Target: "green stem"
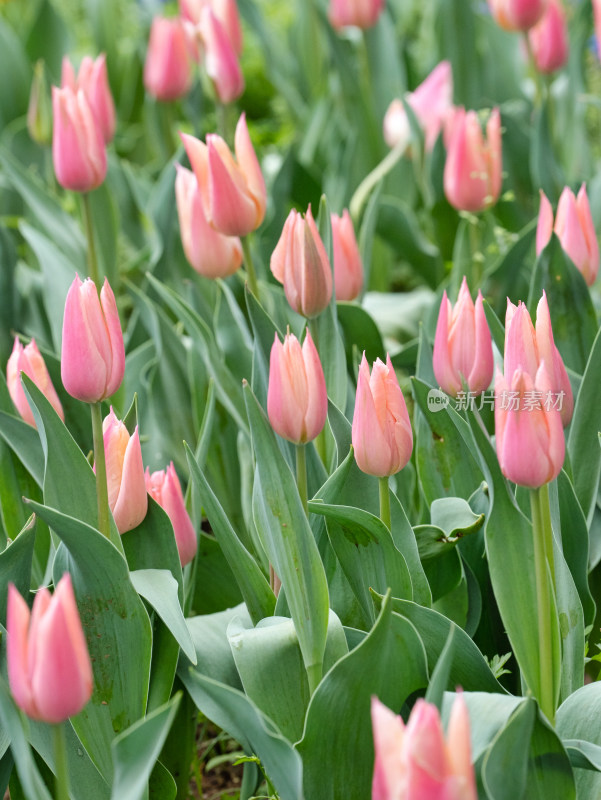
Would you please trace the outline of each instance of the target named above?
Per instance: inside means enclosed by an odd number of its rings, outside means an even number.
[[[243,252],[244,262],[246,269],[249,287],[252,294],[258,299],[259,295],[258,283],[251,252],[249,239],[248,236],[241,237],[241,241]]]
[[[296,471],[298,491],[306,514],[308,513],[308,491],[307,478],[306,455],[306,445],[302,444],[296,445]]]
[[[349,205],[350,213],[354,223],[357,224],[364,206],[373,190],[378,184],[392,169],[401,158],[406,150],[407,142],[402,142],[391,150],[385,157],[362,181],[355,191]]]
[[[84,223],[88,247],[87,252],[88,268],[90,277],[94,282],[97,288],[100,290],[98,264],[95,245],[93,223],[88,192],[85,192],[81,194],[82,200],[82,204]]]
[[[380,519],[390,530],[391,526],[390,492],[389,487],[389,477],[379,477],[379,488],[380,510]]]
[[[537,67],[536,62],[529,38],[528,33],[524,31],[524,38],[530,69],[534,75],[535,89],[536,89],[535,93],[534,108],[540,108],[544,97],[545,89],[542,77]]]
[[[313,695],[322,678],[322,664],[314,664],[307,667],[307,672],[310,694]]]
[[[537,492],[539,505],[539,515],[541,520],[546,558],[548,563],[552,582],[553,590],[556,591],[556,586],[553,545],[553,536],[550,510],[549,491],[548,484],[544,484]]]
[[[108,497],[107,477],[102,425],[102,414],[100,402],[90,404],[91,410],[93,434],[94,452],[94,459],[96,475],[97,502],[98,512],[98,528],[103,535],[110,539],[110,523]]]
[[[59,723],[53,726],[53,731],[55,758],[55,800],[69,800],[67,759],[64,723]]]

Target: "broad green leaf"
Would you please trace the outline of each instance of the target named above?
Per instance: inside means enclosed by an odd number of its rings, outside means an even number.
[[[433,670],[428,685],[425,697],[427,701],[437,706],[439,710],[441,709],[444,695],[447,685],[448,686],[451,669],[455,655],[454,638],[456,627],[451,626],[444,646]]]
[[[432,594],[419,554],[418,545],[414,531],[410,524],[402,504],[396,495],[391,492],[391,534],[396,547],[403,555],[410,573],[413,593],[413,600],[421,605],[430,606],[432,601]]]
[[[37,431],[15,414],[13,405],[9,395],[4,374],[0,371],[0,423],[0,435],[16,455],[39,486],[43,486],[44,474],[44,456]]]
[[[227,637],[227,631],[231,622],[235,619],[246,628],[252,628],[252,623],[244,603],[224,611],[191,617],[186,620],[195,648],[197,662],[195,671],[200,673],[219,682],[241,690],[242,686],[240,679]],[[179,669],[181,673],[184,668],[185,660],[181,658]]]
[[[485,514],[474,514],[468,503],[461,498],[441,498],[433,501],[430,508],[431,520],[432,525],[439,526],[450,540],[475,533],[484,524]]]
[[[354,346],[358,352],[364,352],[369,363],[373,362],[378,358],[384,358],[385,349],[379,329],[373,319],[362,307],[355,303],[339,301],[337,305],[337,317],[343,332],[343,339],[346,356],[347,366],[353,365]]]
[[[31,80],[31,70],[24,47],[17,32],[12,27],[8,20],[0,19],[0,69],[3,74],[11,74],[11,80],[0,88],[0,125],[2,130],[8,129],[10,122],[26,113]]]
[[[512,714],[507,722],[494,739],[484,759],[482,767],[482,778],[488,797],[497,800],[512,800],[524,797],[528,773],[528,760],[530,745],[537,709],[534,699],[525,699]]]
[[[593,744],[590,742],[579,739],[564,739],[563,744],[570,759],[572,766],[576,768],[587,769],[600,773],[601,771],[601,746]]]
[[[195,568],[195,577],[194,594],[190,601],[190,609],[192,613],[205,615],[231,608],[242,602],[242,595],[234,574],[230,567],[216,538],[205,533],[201,529]]]
[[[557,200],[562,189],[566,183],[566,179],[555,155],[552,139],[550,119],[551,108],[550,99],[535,110],[530,141],[530,168],[533,187],[541,188],[553,203]]]
[[[599,715],[601,711],[601,682],[596,681],[581,688],[566,699],[557,711],[556,720],[556,729],[568,749],[574,740],[580,740],[601,747],[601,731],[598,724]],[[593,798],[598,796],[601,791],[601,774],[582,768],[580,764],[573,764],[576,768],[574,772],[578,798]]]
[[[5,625],[6,619],[6,609],[8,584],[13,583],[23,597],[27,597],[30,589],[32,564],[35,540],[35,518],[31,516],[26,525],[13,542],[6,547],[0,554],[0,622]]]
[[[529,280],[530,275],[525,268],[534,244],[537,223],[536,219],[530,221],[520,233],[518,238],[500,258],[497,263],[486,276],[483,291],[487,299],[483,302],[487,319],[495,343],[501,352],[503,352],[503,337],[500,341],[497,334],[500,316],[504,321],[508,297],[515,303],[528,296]]]

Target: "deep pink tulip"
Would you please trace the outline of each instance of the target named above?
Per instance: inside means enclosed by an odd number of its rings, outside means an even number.
[[[198,544],[195,530],[186,508],[181,486],[172,461],[166,470],[152,473],[147,469],[145,474],[146,486],[148,492],[151,496],[165,511],[168,515],[172,524],[181,564],[183,566],[189,563],[195,556]]]
[[[94,60],[88,56],[83,58],[77,77],[69,59],[65,55],[62,64],[61,86],[71,88],[74,92],[81,88],[85,95],[103,134],[104,142],[108,144],[113,139],[116,125],[116,116],[114,103],[109,85],[105,54],[101,54]]]
[[[305,443],[314,439],[323,429],[327,414],[327,394],[324,374],[318,354],[308,329],[302,347],[294,334],[286,334],[283,345],[276,334],[270,357],[270,367],[267,402],[268,417],[275,432],[284,438],[296,444]]]
[[[225,104],[233,102],[244,92],[245,85],[237,54],[224,26],[210,7],[206,6],[202,11],[199,29],[204,48],[204,62],[207,73],[212,82],[217,96],[220,102]]]
[[[376,698],[372,698],[371,711],[375,753],[375,760],[372,787],[372,800],[477,800],[476,782],[471,761],[470,729],[468,712],[462,694],[458,692],[452,707],[446,739],[443,730],[438,709],[423,699],[418,699],[406,725],[400,716],[396,715]]]
[[[68,87],[62,88],[52,87],[53,121],[53,140],[52,147],[54,168],[57,180],[62,187],[73,191],[88,192],[100,186],[106,177],[107,165],[106,150],[101,128],[82,89],[75,91]]]
[[[178,17],[166,18],[157,16],[153,19],[144,69],[144,85],[149,94],[161,101],[167,102],[176,100],[186,95],[191,86],[193,77],[190,43],[182,20]]]
[[[138,526],[146,516],[148,503],[138,428],[130,435],[124,423],[118,419],[111,408],[110,413],[103,421],[103,437],[106,461],[108,500],[118,531],[122,534]]]
[[[385,0],[330,0],[328,15],[332,27],[338,30],[348,26],[355,26],[364,29],[371,27],[376,23],[385,6]]]
[[[243,255],[239,238],[224,236],[210,226],[205,217],[200,190],[194,173],[176,163],[177,175],[175,185],[176,200],[183,248],[189,263],[198,273],[208,278],[222,278],[232,274],[241,266]]]
[[[540,254],[550,239],[553,230],[558,237],[563,249],[574,263],[583,276],[589,287],[594,283],[598,274],[600,259],[598,242],[592,218],[585,184],[583,183],[576,198],[568,187],[564,188],[560,197],[554,224],[551,204],[541,190],[540,194],[541,200],[537,229],[536,244],[537,256]]]
[[[537,306],[536,330],[524,303],[520,303],[517,307],[508,300],[505,325],[504,375],[513,375],[519,367],[528,373],[534,381],[540,364],[544,362],[564,427],[568,425],[572,416],[574,404],[572,389],[562,358],[554,342],[550,315],[545,291]]]
[[[7,365],[7,384],[10,395],[21,417],[30,425],[36,426],[34,417],[26,397],[21,381],[21,372],[25,373],[45,396],[60,417],[64,422],[64,414],[62,405],[55,390],[44,361],[33,338],[25,348],[16,336],[11,356]]]
[[[26,603],[12,583],[8,588],[7,621],[7,663],[10,688],[17,705],[31,718],[54,724],[62,722],[80,712],[90,699],[93,687],[92,667],[73,591],[70,575],[66,572],[57,585],[52,596],[44,586],[37,591],[31,613]]]
[[[67,294],[64,315],[62,337],[61,374],[64,387],[73,397],[89,403],[100,401],[115,393],[122,382],[125,366],[125,356],[123,338],[114,294],[106,278],[99,298],[95,283],[88,277],[83,283],[77,274]]]
[[[331,213],[332,238],[334,271],[335,295],[337,300],[350,301],[358,297],[363,286],[363,266],[352,222],[348,210],[344,209],[342,216]]]
[[[192,136],[182,133],[181,137],[199,185],[206,217],[213,228],[227,236],[243,236],[258,228],[264,218],[266,206],[266,190],[263,176],[248,131],[244,113],[237,123],[235,135],[235,159],[224,140],[216,134],[207,135],[206,144]]]
[[[224,27],[237,56],[241,54],[243,46],[243,35],[236,0],[179,0],[179,5],[181,16],[194,25],[199,25],[204,8],[210,8]]]
[[[291,211],[284,225],[281,236],[271,256],[270,265],[273,276],[282,284],[290,306],[298,313],[308,318],[316,317],[329,305],[332,294],[332,277],[330,263],[309,206],[305,217],[295,210]]]
[[[404,398],[388,354],[385,365],[379,358],[374,362],[371,374],[364,352],[359,371],[352,428],[352,443],[357,464],[363,472],[378,477],[390,476],[402,469],[410,459],[413,447],[413,439],[411,426]]]
[[[452,69],[449,61],[441,61],[414,91],[407,94],[405,99],[413,111],[424,133],[426,151],[431,151],[440,133],[447,114],[452,106],[453,88]],[[385,142],[391,147],[400,146],[409,142],[411,135],[410,127],[404,105],[399,99],[394,99],[390,105],[384,118],[383,126]]]
[[[567,62],[569,54],[569,41],[565,11],[561,0],[548,0],[548,7],[544,14],[536,25],[528,31],[528,36],[535,64],[539,72],[547,74],[562,68]]]
[[[445,128],[445,141],[448,147],[443,179],[445,194],[449,203],[459,210],[474,212],[482,211],[495,203],[500,195],[502,179],[501,125],[498,107],[492,110],[486,126],[486,140],[484,139],[477,113],[459,108],[448,116]]]
[[[479,394],[487,389],[493,377],[493,358],[491,337],[483,307],[482,295],[479,290],[475,306],[472,300],[465,276],[454,308],[450,302],[445,291],[441,302],[435,337],[433,356],[433,366],[436,379],[443,390],[455,398],[463,388],[464,381],[470,391]]]
[[[488,2],[492,15],[499,26],[507,30],[514,31],[526,31],[533,27],[540,20],[546,9],[548,0],[488,0]]]

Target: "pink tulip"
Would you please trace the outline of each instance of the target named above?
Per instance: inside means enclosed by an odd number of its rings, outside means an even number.
[[[216,134],[207,135],[206,144],[187,134],[182,133],[181,137],[199,185],[206,217],[212,227],[227,236],[244,236],[257,228],[263,220],[266,207],[266,188],[259,164],[251,142],[244,114],[242,114],[237,125],[235,135],[235,159],[224,140]]]
[[[348,26],[355,26],[364,29],[371,27],[376,23],[384,8],[385,3],[384,0],[330,0],[328,15],[332,27],[338,30]]]
[[[16,336],[11,356],[7,365],[7,384],[10,395],[19,413],[25,422],[35,427],[36,423],[25,394],[21,381],[21,372],[26,374],[43,394],[63,421],[64,417],[63,408],[53,385],[43,358],[38,349],[34,339],[24,348]]]
[[[103,420],[103,437],[106,461],[108,500],[118,531],[122,534],[138,526],[146,516],[148,503],[141,449],[137,425],[131,437],[124,423],[118,420],[111,407],[110,414]]]
[[[193,525],[185,506],[182,489],[172,461],[166,471],[157,471],[151,474],[147,468],[145,475],[146,487],[149,494],[165,511],[169,517],[172,524],[181,564],[183,567],[193,559],[197,551],[197,536]]]
[[[332,293],[332,274],[329,260],[309,207],[304,218],[299,212],[292,209],[286,221],[280,238],[271,256],[270,266],[273,276],[282,284],[290,306],[298,313],[308,318],[316,317],[329,305]]]
[[[295,444],[305,443],[314,439],[323,429],[327,414],[327,396],[325,379],[320,359],[308,329],[302,347],[294,335],[286,334],[283,345],[276,334],[270,357],[270,367],[267,402],[267,409],[270,422],[276,433]]]
[[[507,30],[514,31],[526,31],[533,27],[540,20],[546,9],[548,0],[488,0],[488,2],[492,15],[499,26]]]
[[[225,30],[237,56],[242,53],[243,39],[241,25],[236,0],[179,0],[179,5],[181,16],[194,25],[199,25],[204,8],[210,8]]]
[[[411,426],[404,398],[398,382],[389,355],[385,364],[378,358],[373,365],[371,376],[367,360],[364,353],[358,377],[354,415],[352,425],[352,443],[357,464],[363,472],[378,477],[390,476],[402,469],[410,459],[413,447],[413,439]]]
[[[363,285],[363,266],[357,243],[353,226],[348,210],[345,209],[341,217],[333,213],[331,215],[332,237],[334,269],[335,294],[337,300],[350,301],[358,297]]]
[[[501,126],[499,110],[495,108],[491,113],[486,126],[487,137],[484,141],[479,120],[475,111],[466,112],[462,107],[447,117],[445,140],[447,144],[447,154],[443,178],[445,194],[449,203],[459,210],[474,212],[482,211],[495,203],[500,195],[502,179]]]
[[[493,376],[493,358],[491,337],[484,311],[482,296],[480,290],[474,306],[466,280],[464,276],[457,302],[453,308],[445,291],[441,302],[435,337],[433,356],[433,366],[436,379],[443,390],[455,398],[462,389],[464,381],[471,392],[479,394],[488,388]]]
[[[63,57],[61,83],[62,89],[67,87],[75,91],[82,89],[103,134],[104,143],[108,144],[113,139],[116,125],[115,107],[109,85],[106,63],[106,56],[102,54],[94,60],[87,55],[81,63],[77,78],[72,65],[67,57]]]
[[[544,74],[551,73],[563,67],[567,62],[569,54],[569,41],[565,11],[560,0],[549,0],[547,9],[537,24],[529,30],[528,35],[532,52],[537,70]]]
[[[107,168],[106,150],[101,127],[96,118],[82,89],[75,91],[67,87],[62,89],[53,86],[52,91],[53,117],[53,142],[52,147],[54,168],[57,180],[61,186],[72,191],[87,192],[97,188],[105,179]]]
[[[593,12],[595,35],[597,46],[597,55],[601,54],[601,0],[592,0]]]
[[[61,374],[64,387],[75,398],[91,403],[105,399],[117,391],[122,381],[125,367],[125,356],[123,338],[114,294],[106,278],[99,298],[95,283],[89,278],[82,282],[77,274],[67,294],[63,323],[61,365]]]
[[[173,101],[186,95],[192,85],[192,66],[190,46],[183,22],[180,18],[155,17],[152,23],[144,70],[144,84],[147,92],[159,100],[165,102]]]
[[[202,10],[199,30],[204,46],[204,59],[206,72],[212,81],[217,96],[220,102],[225,104],[233,102],[244,92],[244,80],[236,52],[224,26],[209,6]]]
[[[64,573],[52,596],[44,586],[36,592],[32,613],[13,584],[9,584],[7,610],[7,660],[9,684],[16,703],[32,719],[57,724],[80,712],[90,699],[93,687],[92,667],[73,591],[70,574]]]
[[[598,242],[592,218],[585,184],[583,184],[576,198],[568,187],[564,188],[559,200],[554,227],[552,207],[542,190],[536,240],[537,256],[540,254],[550,239],[553,230],[558,237],[563,249],[574,263],[583,276],[589,287],[595,282],[599,268],[600,259]]]
[[[414,91],[406,95],[406,101],[412,109],[424,133],[425,139],[425,148],[427,152],[432,150],[440,133],[446,116],[452,105],[453,85],[451,62],[442,61]],[[391,147],[400,146],[409,142],[411,135],[410,127],[404,105],[400,100],[394,99],[390,105],[384,118],[383,128],[385,142]]]
[[[476,782],[471,760],[470,729],[468,712],[462,694],[458,693],[452,706],[446,741],[437,707],[422,699],[418,699],[406,724],[376,698],[372,698],[371,711],[375,753],[375,760],[372,787],[372,800],[477,800]]]

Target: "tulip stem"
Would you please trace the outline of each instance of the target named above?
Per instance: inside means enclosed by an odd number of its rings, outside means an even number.
[[[59,723],[52,726],[53,731],[55,758],[55,800],[69,800],[68,779],[68,772],[64,723]]]
[[[249,287],[252,294],[258,299],[259,296],[258,283],[251,252],[249,239],[248,236],[243,236],[240,240],[242,245],[244,262],[246,269]]]
[[[98,512],[98,528],[103,535],[110,539],[110,529],[108,496],[107,477],[105,453],[103,436],[101,402],[91,403],[91,410],[93,434],[94,452],[94,459],[96,475],[97,502]]]
[[[89,193],[85,192],[81,194],[82,200],[82,206],[84,223],[87,242],[88,246],[87,251],[88,268],[90,276],[97,288],[100,290],[98,266],[94,236],[94,231],[89,198]]]
[[[385,525],[390,529],[391,527],[391,516],[390,499],[389,480],[388,476],[379,478],[379,488],[380,510],[380,518]]]
[[[542,104],[545,93],[545,88],[541,74],[538,69],[529,37],[528,32],[524,32],[524,40],[529,62],[530,68],[534,75],[535,93],[534,107],[538,109]]]
[[[402,142],[394,147],[385,157],[362,181],[355,191],[349,205],[350,212],[353,222],[357,224],[361,215],[364,206],[373,190],[377,185],[392,169],[401,158],[406,150],[407,142]]]
[[[307,478],[306,455],[306,445],[302,444],[296,445],[296,472],[298,489],[302,504],[306,514],[308,513],[308,489]]]
[[[314,664],[306,667],[307,672],[310,694],[313,695],[321,680],[322,676],[322,664]]]

